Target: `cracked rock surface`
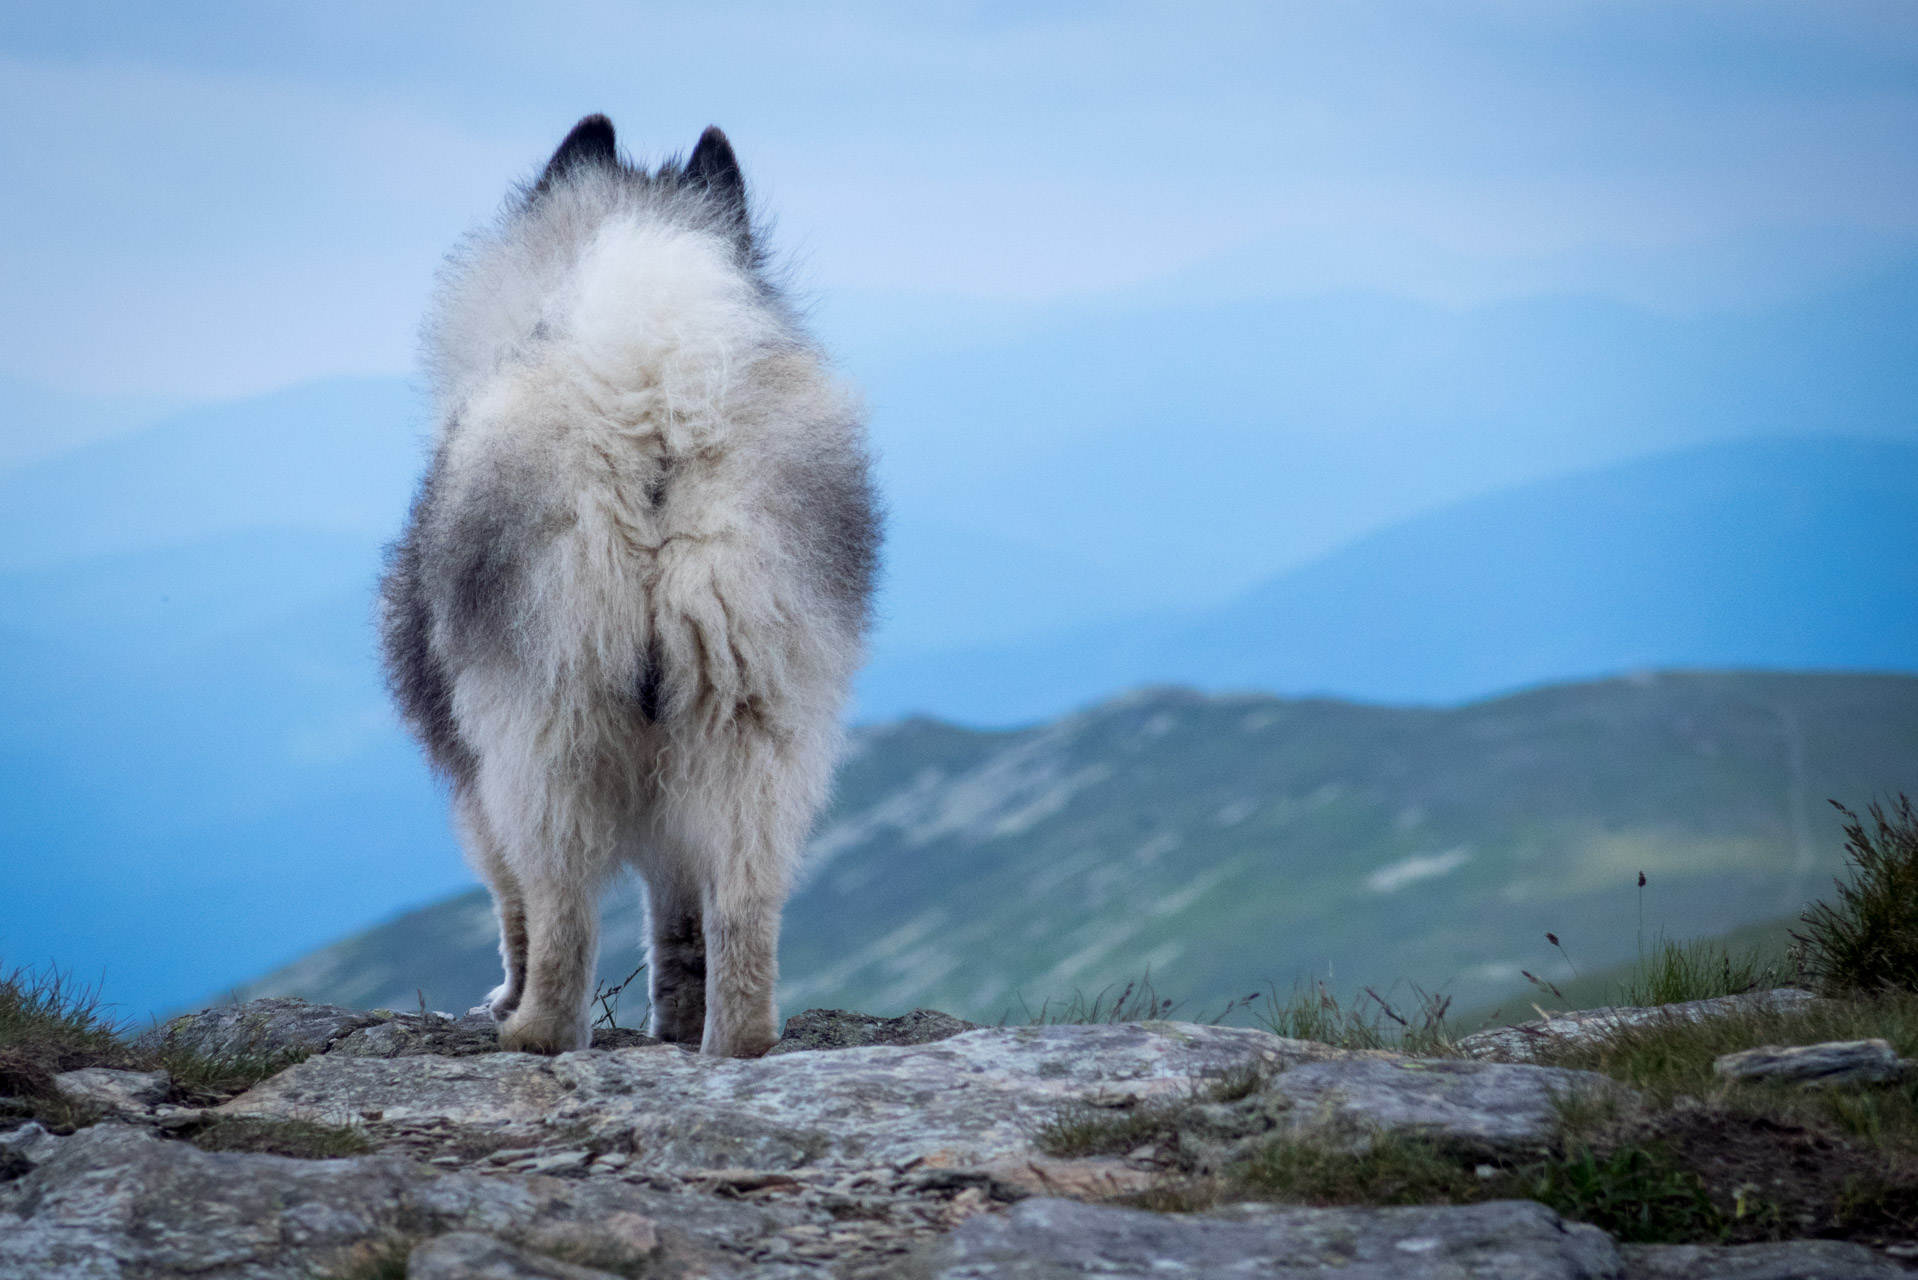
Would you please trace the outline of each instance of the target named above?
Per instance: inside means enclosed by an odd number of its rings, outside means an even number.
[[[1036,1197],[1017,1204],[1004,1214],[975,1218],[901,1268],[901,1274],[941,1280],[1067,1280],[1072,1277],[1191,1277],[1221,1280],[1326,1273],[1347,1280],[1468,1276],[1494,1280],[1618,1280],[1624,1267],[1611,1237],[1594,1227],[1568,1223],[1536,1202],[1508,1201],[1456,1207],[1356,1208],[1281,1208],[1249,1206],[1185,1217]]]
[[[1535,1202],[1378,1209],[1241,1206],[1195,1215],[1156,1214],[1109,1204],[1171,1175],[1285,1135],[1359,1145],[1377,1132],[1415,1132],[1476,1148],[1509,1149],[1550,1139],[1557,1096],[1611,1085],[1601,1077],[1527,1065],[1351,1052],[1247,1029],[1164,1023],[978,1029],[926,1010],[892,1020],[821,1010],[792,1019],[782,1053],[751,1061],[706,1059],[626,1031],[556,1059],[502,1052],[486,1019],[357,1012],[276,999],[176,1020],[161,1032],[211,1055],[307,1056],[217,1109],[166,1105],[166,1075],[92,1070],[61,1076],[62,1090],[94,1100],[108,1119],[65,1136],[0,1118],[0,1279],[251,1280],[372,1276],[579,1280],[608,1276],[821,1278],[1174,1275],[1251,1277],[1334,1270],[1348,1280],[1384,1275],[1759,1280],[1900,1275],[1896,1265],[1857,1247],[1818,1242],[1733,1248],[1620,1248],[1597,1229],[1566,1223]],[[1172,1108],[1176,1150],[1080,1159],[1049,1157],[1034,1146],[1042,1127],[1066,1115],[1123,1115],[1138,1107]],[[233,1145],[235,1126],[249,1143],[317,1134],[369,1154],[317,1160],[258,1153],[287,1147]],[[1222,1080],[1250,1093],[1221,1103],[1205,1091]]]
[[[978,1164],[1031,1152],[1032,1133],[1069,1101],[1116,1105],[1162,1096],[1183,1097],[1208,1080],[1253,1063],[1276,1069],[1337,1051],[1248,1029],[1150,1023],[985,1029],[924,1045],[872,1047],[744,1060],[710,1060],[664,1045],[609,1052],[587,1051],[545,1058],[515,1053],[466,1058],[370,1059],[327,1054],[295,1065],[220,1109],[223,1114],[272,1119],[364,1120],[375,1136],[402,1126],[493,1148],[578,1144],[588,1135],[664,1172],[729,1166],[765,1169],[907,1163]]]

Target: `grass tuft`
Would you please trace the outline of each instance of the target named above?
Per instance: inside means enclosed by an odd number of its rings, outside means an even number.
[[[1346,1150],[1314,1142],[1280,1141],[1267,1145],[1249,1160],[1229,1172],[1233,1194],[1298,1203],[1399,1205],[1470,1202],[1488,1197],[1488,1180],[1478,1175],[1477,1166],[1441,1144],[1420,1137],[1379,1134],[1361,1150]]]
[[[1076,989],[1069,999],[1048,998],[1036,1012],[1021,1001],[1026,1023],[1030,1025],[1091,1025],[1160,1020],[1167,1018],[1175,1007],[1175,1001],[1158,997],[1148,970],[1143,977],[1128,982],[1114,995],[1110,986],[1101,990],[1088,1001],[1082,991]]]
[[[311,1120],[229,1116],[218,1116],[192,1133],[191,1141],[203,1150],[269,1154],[309,1159],[339,1158],[368,1154],[375,1148],[365,1134],[350,1126],[333,1125]]]
[[[1620,990],[1619,1004],[1634,1007],[1653,1007],[1773,989],[1790,981],[1793,976],[1789,966],[1768,959],[1754,947],[1737,953],[1713,938],[1681,942],[1659,938]]]
[[[1918,816],[1909,797],[1901,794],[1889,813],[1875,803],[1868,808],[1871,829],[1853,812],[1833,802],[1843,816],[1851,878],[1836,882],[1837,903],[1817,902],[1800,917],[1804,932],[1794,932],[1806,971],[1830,994],[1887,990],[1918,992]]]
[[[175,1045],[162,1044],[154,1053],[155,1062],[172,1075],[175,1093],[180,1099],[199,1105],[216,1104],[227,1100],[311,1056],[308,1050],[273,1050],[260,1045],[244,1047],[222,1054],[207,1054]]]
[[[1575,1145],[1517,1175],[1526,1195],[1551,1207],[1563,1216],[1595,1225],[1627,1243],[1700,1243],[1724,1238],[1725,1222],[1698,1174],[1678,1166],[1663,1148],[1622,1143],[1602,1156],[1587,1146]]]
[[[1389,1049],[1425,1056],[1442,1056],[1450,1053],[1456,1036],[1448,1021],[1451,997],[1429,993],[1418,987],[1412,987],[1414,1009],[1402,1012],[1369,986],[1350,1005],[1342,1005],[1322,982],[1296,985],[1289,996],[1281,997],[1276,987],[1269,988],[1262,1008],[1254,1014],[1260,1023],[1279,1037],[1312,1041],[1354,1050]]]
[[[44,969],[17,968],[0,973],[0,1095],[16,1099],[32,1117],[54,1132],[65,1133],[98,1119],[97,1113],[60,1096],[53,1082],[57,1074],[87,1067],[148,1068],[145,1058],[124,1039],[122,1026],[109,1016],[96,988],[79,983],[69,973],[50,966]]]

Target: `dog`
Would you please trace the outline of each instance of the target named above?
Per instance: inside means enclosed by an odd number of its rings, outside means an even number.
[[[381,580],[379,623],[388,684],[404,719],[449,787],[461,843],[494,897],[505,980],[486,998],[504,1048],[549,1054],[588,1047],[600,891],[624,864],[646,884],[652,1034],[714,1056],[758,1056],[776,1042],[777,946],[781,908],[840,750],[842,710],[864,647],[881,536],[859,399],[835,376],[769,267],[734,150],[719,128],[706,129],[689,155],[649,170],[620,159],[611,122],[594,114],[569,132],[535,181],[514,190],[494,225],[468,236],[443,266],[423,334],[437,430],[434,455]]]

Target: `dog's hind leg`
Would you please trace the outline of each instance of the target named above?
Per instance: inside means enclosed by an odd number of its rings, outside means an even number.
[[[531,1052],[556,1053],[591,1047],[587,1005],[597,953],[598,913],[596,886],[569,875],[542,874],[522,877],[526,895],[527,961],[524,996],[516,1010],[501,1024],[501,1048]]]
[[[697,884],[671,873],[656,873],[646,882],[649,923],[649,985],[652,1004],[651,1033],[664,1041],[696,1045],[702,1040],[706,1018],[706,988],[707,960],[701,894]]]
[[[599,925],[598,895],[612,870],[616,827],[593,794],[580,788],[548,780],[544,791],[518,797],[524,805],[516,813],[521,828],[507,835],[495,809],[488,808],[525,902],[526,945],[524,994],[517,1008],[500,1026],[500,1044],[504,1049],[554,1054],[590,1046],[588,1003],[596,965]]]
[[[708,1055],[745,1057],[760,1056],[778,1040],[776,995],[781,908],[811,815],[809,807],[793,803],[793,796],[805,794],[804,781],[775,746],[740,733],[725,748],[703,754],[688,787],[676,798],[676,825],[688,847],[687,865],[698,869],[702,890],[705,967],[705,1018],[700,1050]]]
[[[524,993],[528,946],[526,908],[522,889],[488,824],[474,793],[463,789],[455,798],[455,808],[468,858],[491,892],[499,930],[499,944],[504,980],[487,995],[483,1003],[496,1021],[504,1021],[519,1005]]]
[[[776,1002],[778,940],[782,897],[741,893],[723,880],[704,918],[709,974],[708,1006],[701,1051],[708,1055],[750,1057],[764,1054],[778,1039]]]

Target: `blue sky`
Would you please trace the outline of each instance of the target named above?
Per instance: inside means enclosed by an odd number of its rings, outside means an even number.
[[[1595,293],[1682,314],[1797,295],[1909,255],[1918,232],[1918,14],[1904,3],[989,4],[893,5],[111,4],[14,0],[0,24],[0,372],[70,392],[213,400],[330,374],[405,372],[434,263],[584,111],[607,110],[640,156],[681,148],[713,120],[731,132],[803,282],[847,341],[917,332],[934,348],[1048,303],[1299,295],[1358,288],[1455,306],[1547,292]]]

